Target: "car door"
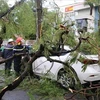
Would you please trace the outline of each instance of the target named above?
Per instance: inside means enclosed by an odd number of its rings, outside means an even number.
[[[49,72],[53,69],[54,72],[54,69],[56,73],[56,69],[55,68],[59,67],[59,64],[55,62],[52,62],[48,61],[46,57],[40,57],[34,61],[32,65],[33,69],[33,72],[40,76],[42,76],[48,73],[55,73],[53,72]],[[54,59],[59,60],[59,57],[57,56],[53,56],[50,58]],[[57,66],[57,64],[58,64],[58,65]]]

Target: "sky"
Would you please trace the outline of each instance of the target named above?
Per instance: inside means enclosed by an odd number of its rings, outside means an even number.
[[[8,0],[8,4],[12,6],[13,5],[15,4],[15,1],[20,1],[18,0]]]
[[[85,0],[54,0],[59,6],[62,6],[70,4],[77,2],[83,2]],[[16,2],[14,1],[20,1],[18,0],[8,0],[9,4],[13,4],[12,5]],[[52,2],[53,0],[47,0],[48,2]]]
[[[77,2],[83,2],[85,0],[54,0],[59,6],[62,6],[70,4]],[[46,1],[52,2],[53,0],[48,0]]]
[[[71,4],[79,2],[84,2],[84,0],[46,0],[48,1],[47,4],[48,4],[47,7],[50,8],[50,4],[48,3],[55,1],[55,3],[59,6],[63,13],[64,11],[65,13],[65,7]]]
[[[55,2],[60,8],[61,9],[63,10],[67,5],[79,2],[83,2],[84,0],[47,0],[47,2],[45,2],[47,7],[50,9],[51,9],[50,3],[52,3],[54,1],[55,1]],[[7,0],[10,2],[7,2],[11,5],[14,5],[15,1],[21,1],[19,0]]]

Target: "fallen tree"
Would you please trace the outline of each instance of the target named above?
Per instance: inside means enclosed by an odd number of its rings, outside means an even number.
[[[2,99],[2,97],[5,93],[6,92],[10,90],[11,91],[17,87],[19,86],[19,85],[26,77],[30,72],[31,69],[32,71],[32,63],[39,57],[43,55],[45,56],[44,53],[45,46],[44,45],[40,45],[40,47],[38,51],[34,53],[34,54],[30,59],[29,55],[26,54],[23,59],[22,62],[22,67],[23,65],[25,69],[24,70],[20,76],[16,78],[13,82],[9,84],[0,91],[0,99]],[[61,37],[65,34],[68,34],[69,31],[68,28],[66,28],[62,26],[64,29],[67,29],[65,30],[63,30],[60,35],[59,41],[57,42],[60,42],[56,45],[58,45],[58,49],[61,45],[62,47],[61,51],[54,51],[51,49],[49,49],[45,48],[52,54],[54,54],[59,56],[59,54],[63,52],[66,53],[73,52],[77,50],[77,49],[81,44],[82,40],[87,41],[89,37],[85,38],[80,37],[79,40],[79,42],[75,48],[73,48],[73,49],[66,52],[62,51],[64,44],[63,37]],[[24,1],[26,0],[22,0],[15,5],[9,9],[8,8],[7,12],[3,13],[0,17],[1,18],[6,15],[6,14],[11,12],[15,7]],[[69,64],[67,63],[62,62],[57,60],[54,60],[50,58],[46,58],[50,61],[53,62],[57,62],[65,65],[70,68],[71,68]],[[1,64],[10,59],[12,59],[16,56],[19,56],[17,55],[18,54],[14,55],[10,58],[8,59],[3,59],[1,62],[0,60],[0,64]],[[69,88],[70,91],[75,92],[75,91]],[[84,91],[82,90],[81,90],[78,92],[76,93],[81,93],[81,91]],[[23,55],[25,54],[21,54],[19,55]],[[87,96],[87,93],[83,93],[86,94]],[[84,90],[85,92],[86,90],[86,89]],[[68,98],[71,99],[73,98]],[[73,70],[72,68],[71,70]],[[67,98],[66,100],[68,100]],[[34,73],[33,74],[34,76]]]
[[[30,58],[29,54],[26,53],[26,54],[21,53],[23,54],[16,54],[11,57],[7,59],[2,59],[4,60],[0,61],[0,64],[4,63],[6,61],[14,58],[15,56],[24,55],[24,58],[22,60],[22,67],[23,65],[25,69],[24,70],[20,76],[16,78],[13,82],[9,84],[0,91],[0,99],[2,99],[2,96],[6,93],[4,92],[11,91],[17,87],[18,87],[20,83],[24,80],[27,75],[31,73],[29,72],[32,72],[32,64],[37,58],[41,56],[46,56],[44,55],[44,51],[45,47],[44,49],[45,46],[41,44],[39,50],[33,54],[34,55]],[[47,59],[51,62],[57,62],[65,65],[69,68],[70,68],[72,72],[73,70],[75,77],[76,75],[76,77],[78,81],[77,74],[75,72],[70,66],[67,62],[65,63],[61,61],[57,60],[54,60],[48,57]],[[75,47],[72,49],[68,51],[66,51],[63,53],[67,53],[75,51],[80,45],[82,41],[82,40],[86,40],[89,38],[79,38],[79,42],[76,47]],[[62,53],[63,51],[55,52],[52,51],[53,53],[58,54]],[[47,50],[50,51],[51,53],[51,50]],[[70,90],[70,88],[67,89]],[[33,74],[34,76],[34,73]]]

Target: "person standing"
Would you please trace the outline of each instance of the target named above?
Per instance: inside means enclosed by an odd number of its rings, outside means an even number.
[[[2,52],[2,57],[5,59],[7,59],[13,56],[13,49],[14,45],[14,41],[11,37],[11,39],[9,39],[7,44],[4,48],[4,50]],[[12,59],[11,59],[5,62],[5,73],[8,77],[10,74],[10,72],[12,63]]]
[[[13,52],[15,55],[18,54],[20,55],[15,56],[14,59],[14,65],[15,75],[18,76],[22,73],[20,73],[21,71],[21,63],[22,55],[19,54],[22,53],[23,53],[25,49],[25,46],[23,46],[23,39],[20,37],[19,36],[16,40],[16,45],[14,47]]]

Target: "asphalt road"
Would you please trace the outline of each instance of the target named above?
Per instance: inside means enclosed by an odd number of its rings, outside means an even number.
[[[14,89],[16,90],[11,91],[7,91],[3,97],[2,96],[2,100],[30,100],[28,96],[26,91],[20,90]]]
[[[3,70],[4,68],[4,63],[2,64],[0,64],[0,70]]]

